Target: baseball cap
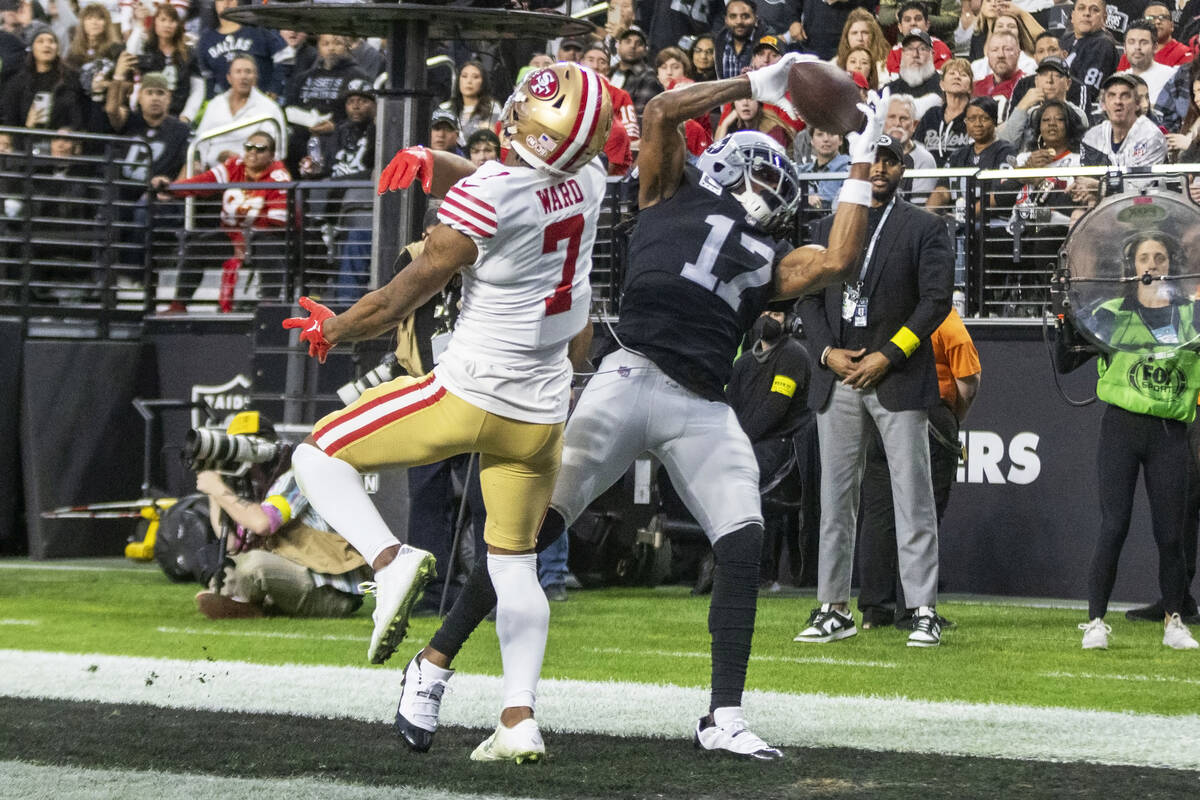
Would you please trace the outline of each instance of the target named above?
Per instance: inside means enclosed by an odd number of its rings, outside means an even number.
[[[142,90],[155,89],[166,91],[170,91],[170,85],[165,75],[161,72],[146,72],[141,78],[140,86]]]
[[[343,93],[343,100],[352,96],[359,96],[374,100],[376,97],[376,92],[372,83],[364,79],[352,79],[344,86]]]
[[[1114,73],[1106,78],[1101,84],[1101,90],[1105,90],[1111,86],[1114,82],[1121,82],[1128,86],[1132,91],[1136,92],[1139,86],[1137,78],[1130,73]]]
[[[1035,72],[1039,73],[1046,69],[1050,69],[1060,73],[1061,75],[1066,76],[1070,75],[1069,67],[1063,59],[1057,56],[1049,56],[1040,61]]]
[[[901,46],[907,45],[912,40],[918,40],[931,49],[933,47],[931,35],[925,31],[918,28],[912,28],[903,38],[901,42]]]
[[[582,41],[574,37],[568,37],[563,39],[562,39],[559,45],[559,49],[574,49],[582,51],[584,48]]]
[[[767,48],[774,50],[778,54],[782,55],[782,49],[779,40],[776,36],[768,34],[761,37],[755,45],[753,52],[757,53],[759,50]]]
[[[877,154],[881,151],[886,151],[892,155],[901,164],[905,164],[904,155],[904,148],[902,143],[888,135],[885,134],[880,136],[876,143]]]
[[[447,109],[438,109],[433,112],[431,119],[431,128],[441,124],[449,125],[456,130],[460,129],[456,115],[451,111]]]
[[[617,40],[619,41],[624,39],[631,35],[636,35],[640,37],[644,44],[647,40],[646,35],[642,28],[636,25],[632,25],[617,35]]]

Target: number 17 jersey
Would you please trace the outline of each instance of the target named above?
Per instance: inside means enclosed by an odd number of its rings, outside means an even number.
[[[554,177],[528,167],[489,162],[451,187],[438,211],[438,220],[474,240],[479,254],[475,263],[463,271],[462,307],[450,342],[434,371],[449,391],[485,411],[524,422],[553,423],[566,419],[571,375],[566,345],[588,323],[591,297],[590,275],[597,220],[605,189],[605,171],[598,158],[573,175]]]
[[[679,189],[669,198],[639,212],[637,226],[630,242],[627,274],[621,301],[617,335],[621,345],[644,354],[672,379],[706,399],[722,401],[741,339],[774,296],[774,268],[792,246],[777,241],[749,221],[741,203],[698,169],[687,164]]]

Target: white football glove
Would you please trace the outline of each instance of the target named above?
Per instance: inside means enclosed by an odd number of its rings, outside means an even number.
[[[852,163],[862,163],[873,164],[876,156],[876,144],[882,133],[890,103],[890,89],[884,88],[882,92],[870,91],[865,101],[858,104],[857,108],[862,111],[866,119],[861,131],[847,134],[848,152]]]
[[[751,87],[751,98],[760,102],[778,106],[791,116],[796,117],[796,111],[786,97],[788,89],[788,78],[791,66],[797,63],[819,60],[812,54],[786,53],[778,62],[747,73]]]

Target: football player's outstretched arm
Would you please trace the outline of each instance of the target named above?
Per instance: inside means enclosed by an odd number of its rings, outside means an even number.
[[[852,279],[862,256],[869,209],[872,202],[872,190],[869,178],[875,159],[876,144],[881,133],[889,105],[889,92],[885,89],[881,95],[871,92],[866,101],[858,106],[866,118],[863,129],[848,135],[851,166],[849,179],[845,181],[839,194],[838,205],[828,239],[828,246],[808,245],[794,250],[782,259],[775,273],[777,299],[787,299],[817,291],[832,283]]]
[[[431,231],[421,254],[386,285],[365,295],[346,311],[323,322],[323,333],[330,346],[338,343],[372,339],[390,331],[443,288],[459,270],[474,263],[478,256],[477,245],[468,237],[443,223]]]
[[[734,100],[749,98],[777,105],[785,101],[787,76],[792,64],[802,58],[797,54],[789,54],[778,62],[742,76],[718,81],[697,83],[656,95],[646,106],[642,116],[640,149],[638,157],[639,207],[646,208],[673,196],[680,183],[686,158],[686,147],[681,127],[688,120]]]
[[[438,198],[444,197],[451,187],[461,179],[475,172],[476,166],[469,160],[451,153],[433,150],[422,146],[415,146],[401,149],[382,170],[378,182],[378,194],[406,189],[417,179],[426,193]]]

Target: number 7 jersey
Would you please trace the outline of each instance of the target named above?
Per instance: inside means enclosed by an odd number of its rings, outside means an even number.
[[[511,419],[539,423],[561,422],[567,415],[571,374],[566,345],[588,323],[591,297],[590,276],[597,221],[605,190],[605,171],[598,158],[572,175],[554,176],[528,167],[489,162],[451,188],[437,213],[440,221],[472,239],[478,248],[477,262],[463,270],[462,306],[454,334],[435,371],[448,390],[478,407]]]

